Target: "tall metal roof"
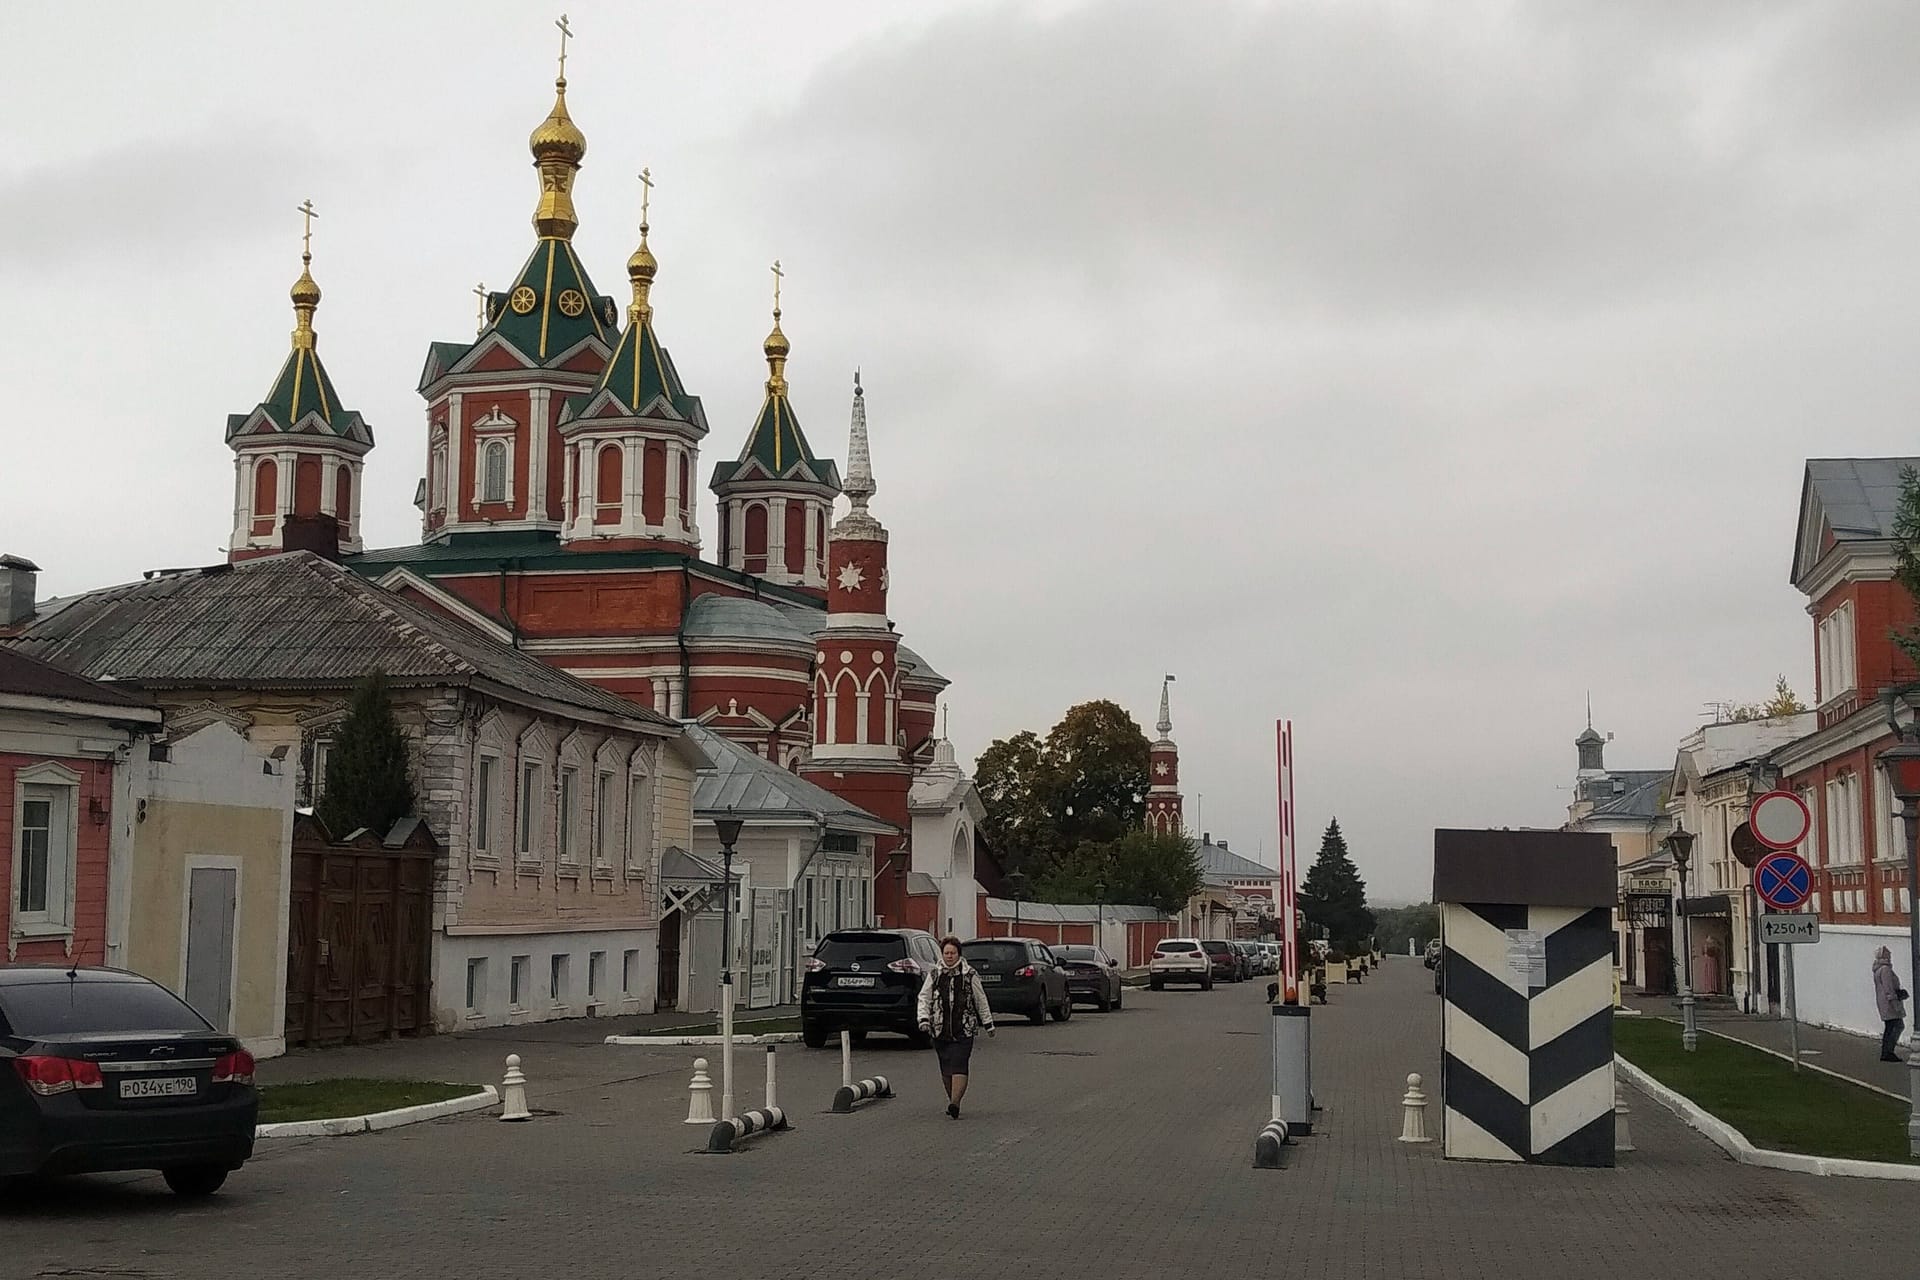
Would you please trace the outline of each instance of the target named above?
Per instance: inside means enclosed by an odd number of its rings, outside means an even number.
[[[731,810],[746,821],[817,823],[834,830],[877,835],[897,834],[897,827],[702,725],[690,722],[685,726],[691,739],[711,760],[711,768],[700,771],[695,784],[694,811],[699,818],[710,819]]]

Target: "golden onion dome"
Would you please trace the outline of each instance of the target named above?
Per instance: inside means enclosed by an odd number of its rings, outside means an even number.
[[[652,281],[657,273],[657,260],[644,241],[640,245],[627,261],[627,270],[630,281]]]
[[[317,283],[311,275],[307,266],[303,261],[303,271],[290,290],[290,298],[297,307],[316,307],[323,296]]]
[[[583,133],[570,118],[565,102],[566,80],[562,78],[556,81],[556,101],[550,115],[530,134],[529,145],[536,162],[557,161],[578,166],[586,152],[586,140]]]
[[[790,351],[790,344],[780,327],[777,315],[774,325],[763,345],[763,350],[768,359],[785,359]]]

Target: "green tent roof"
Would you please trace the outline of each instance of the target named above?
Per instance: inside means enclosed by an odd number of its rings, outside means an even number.
[[[716,467],[713,482],[717,486],[739,479],[752,462],[772,477],[784,477],[799,469],[807,479],[839,489],[838,469],[832,461],[817,459],[811,450],[788,398],[783,384],[769,389],[746,445],[738,459],[733,463],[722,462]]]
[[[704,416],[699,398],[686,392],[669,354],[654,333],[650,315],[644,315],[631,322],[624,333],[596,388],[596,392],[608,391],[628,414],[638,415],[662,397],[668,402],[675,417],[704,427]]]
[[[510,289],[489,295],[490,331],[498,333],[525,354],[543,364],[592,336],[611,343],[619,312],[612,298],[597,294],[569,242],[555,238],[541,238]]]

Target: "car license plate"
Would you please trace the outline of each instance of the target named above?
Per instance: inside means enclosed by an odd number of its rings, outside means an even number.
[[[842,976],[835,979],[835,985],[844,988],[870,988],[876,986],[876,978],[871,976]]]
[[[125,1079],[120,1082],[119,1095],[122,1099],[137,1099],[191,1096],[197,1092],[197,1080],[190,1076],[176,1077],[149,1077]]]
[[[1002,979],[1002,975],[994,974],[980,974],[979,976],[982,983],[988,985],[1001,983]]]

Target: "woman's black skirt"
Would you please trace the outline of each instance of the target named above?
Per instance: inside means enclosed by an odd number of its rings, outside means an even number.
[[[942,1073],[949,1076],[968,1074],[971,1051],[974,1043],[972,1036],[953,1040],[935,1040],[935,1047]]]

